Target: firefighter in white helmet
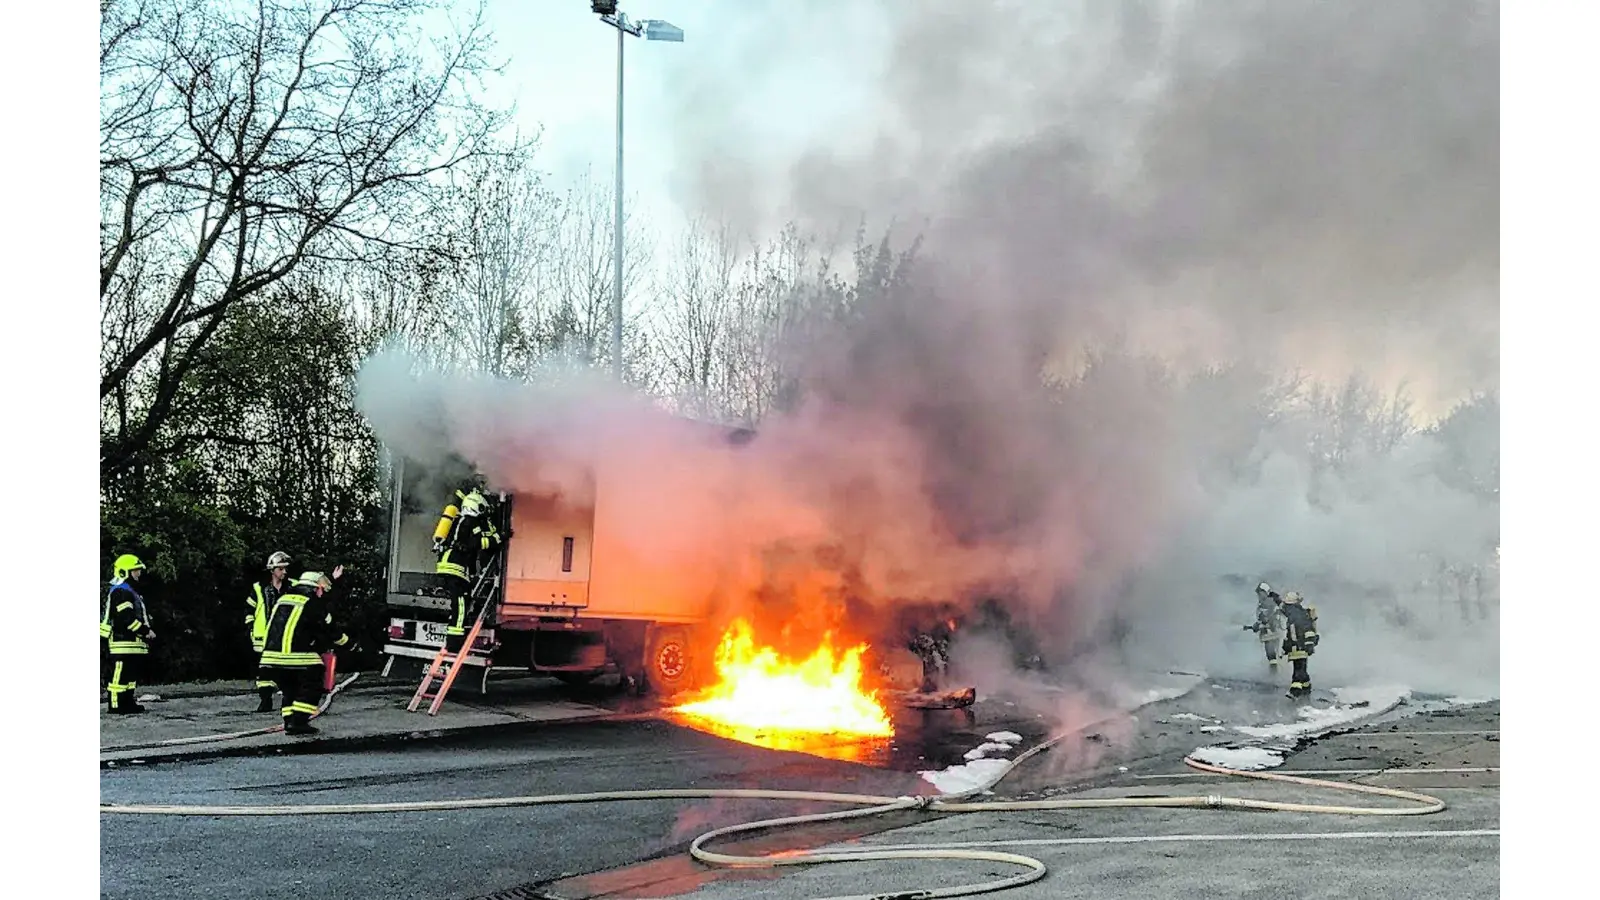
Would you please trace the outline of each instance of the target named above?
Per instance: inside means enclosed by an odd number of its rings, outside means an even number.
[[[288,583],[287,571],[292,560],[288,554],[282,551],[275,551],[266,559],[266,567],[269,577],[263,581],[254,583],[246,600],[247,610],[245,621],[250,630],[252,648],[255,656],[258,670],[256,686],[260,699],[256,712],[269,712],[273,710],[273,698],[278,685],[260,674],[260,655],[264,647],[270,615],[275,601],[283,592]]]
[[[1296,700],[1309,696],[1312,690],[1312,684],[1308,669],[1308,658],[1314,653],[1319,641],[1317,626],[1318,615],[1315,607],[1305,602],[1300,592],[1290,591],[1283,596],[1282,610],[1285,620],[1285,637],[1282,645],[1286,657],[1292,664],[1291,686],[1287,695]]]
[[[1276,673],[1280,660],[1280,647],[1284,634],[1284,618],[1281,610],[1282,598],[1269,584],[1263,581],[1256,586],[1257,605],[1254,624],[1243,627],[1243,630],[1254,632],[1263,645],[1265,655],[1270,668]]]

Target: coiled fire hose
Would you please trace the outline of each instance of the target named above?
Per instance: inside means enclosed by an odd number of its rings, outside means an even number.
[[[845,793],[747,789],[669,789],[383,803],[257,806],[101,805],[101,814],[192,816],[210,817],[336,815],[458,810],[642,800],[761,799],[848,804],[863,808],[762,820],[718,828],[693,839],[688,850],[695,860],[713,866],[757,868],[900,859],[936,859],[997,862],[1020,866],[1026,871],[1000,879],[957,886],[831,898],[827,900],[930,900],[994,892],[1032,883],[1048,874],[1044,862],[1025,855],[986,850],[901,845],[790,852],[768,856],[744,856],[706,850],[706,843],[731,835],[788,826],[868,817],[903,810],[961,813],[1104,808],[1205,808],[1373,816],[1410,816],[1435,814],[1447,808],[1445,802],[1429,795],[1397,789],[1280,774],[1229,769],[1186,757],[1185,764],[1200,771],[1341,791],[1383,796],[1418,804],[1410,807],[1359,807],[1273,801],[1217,796],[1184,796],[965,802],[991,788],[1026,760],[1045,751],[1075,732],[1069,732],[1030,748],[984,782],[965,791],[940,796],[894,797]]]

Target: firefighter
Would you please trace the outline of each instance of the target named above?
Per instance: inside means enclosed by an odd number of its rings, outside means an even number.
[[[434,547],[440,555],[436,567],[437,587],[452,598],[451,617],[446,629],[446,648],[451,653],[458,653],[464,643],[473,585],[488,551],[501,545],[510,535],[510,528],[502,535],[490,521],[488,501],[475,485],[468,490],[457,492],[460,505],[448,504],[436,527]]]
[[[1292,591],[1284,594],[1281,609],[1286,622],[1285,636],[1282,646],[1285,655],[1292,665],[1291,685],[1287,696],[1297,699],[1309,696],[1313,688],[1308,671],[1308,657],[1314,653],[1319,640],[1317,630],[1317,612],[1314,606],[1304,603],[1304,598],[1299,592]]]
[[[324,665],[323,652],[352,646],[349,637],[334,624],[329,593],[333,587],[333,579],[320,572],[308,571],[292,582],[287,590],[277,598],[271,610],[260,666],[261,676],[276,683],[282,690],[285,733],[291,735],[315,734],[319,730],[308,723],[317,710]]]
[[[1257,604],[1255,624],[1243,628],[1257,634],[1262,643],[1269,666],[1274,672],[1278,671],[1280,660],[1280,645],[1284,635],[1283,616],[1281,610],[1282,598],[1267,582],[1260,582],[1256,588]]]
[[[156,638],[145,603],[135,586],[145,568],[139,558],[131,554],[123,554],[114,560],[114,572],[103,608],[103,613],[99,628],[101,637],[106,639],[108,676],[106,684],[109,712],[120,714],[144,713],[147,709],[138,703],[135,694],[142,669],[149,652],[148,642]]]
[[[276,551],[269,556],[265,564],[270,578],[252,585],[251,594],[246,598],[247,610],[245,621],[250,630],[252,648],[257,660],[258,671],[256,685],[260,700],[256,712],[269,712],[273,710],[273,698],[278,686],[260,674],[260,656],[265,643],[270,616],[274,603],[286,586],[288,567],[292,561],[290,556],[282,551]]]

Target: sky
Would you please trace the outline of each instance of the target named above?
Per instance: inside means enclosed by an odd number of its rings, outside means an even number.
[[[878,8],[866,3],[834,20],[794,13],[786,4],[728,0],[645,0],[621,6],[632,20],[660,19],[684,30],[684,43],[625,38],[625,196],[644,220],[663,233],[706,209],[683,167],[681,133],[699,117],[714,114],[719,121],[740,120],[746,131],[736,136],[740,151],[782,161],[817,135],[865,113],[871,96],[862,77],[888,37]],[[542,166],[559,180],[580,176],[588,166],[599,183],[609,186],[614,175],[617,32],[594,15],[587,0],[490,0],[487,12],[500,56],[508,61],[501,85],[518,103],[518,125],[526,131],[541,129]],[[795,62],[794,52],[782,67],[768,67],[751,58],[752,48],[769,47],[775,37],[798,47],[825,41],[832,64]],[[738,72],[738,84],[728,84],[724,73]],[[859,61],[861,67],[836,65],[840,59]]]

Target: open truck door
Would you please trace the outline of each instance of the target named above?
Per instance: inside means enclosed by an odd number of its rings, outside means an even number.
[[[470,481],[473,473],[465,463],[446,464],[429,470],[396,456],[392,462],[390,536],[386,572],[386,602],[389,619],[384,651],[387,657],[383,674],[408,677],[419,674],[445,644],[445,631],[451,617],[453,596],[439,587],[435,571],[437,557],[432,548],[433,532],[446,503],[453,501],[457,490]],[[463,664],[480,668],[486,677],[496,643],[494,614],[504,585],[507,552],[499,552],[491,559],[488,578],[490,617]],[[511,497],[503,497],[492,512],[499,524],[509,521]],[[484,680],[478,679],[481,692]]]

